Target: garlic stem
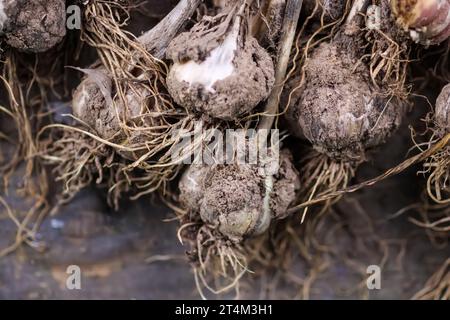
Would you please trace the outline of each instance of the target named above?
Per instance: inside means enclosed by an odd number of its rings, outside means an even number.
[[[267,101],[265,109],[265,116],[261,120],[258,126],[258,129],[265,129],[269,131],[273,124],[274,119],[277,115],[278,111],[279,100],[284,84],[291,51],[294,40],[297,24],[302,6],[303,0],[288,0],[286,6],[284,21],[284,25],[280,42],[280,47],[278,55],[278,61],[275,76],[275,85]]]

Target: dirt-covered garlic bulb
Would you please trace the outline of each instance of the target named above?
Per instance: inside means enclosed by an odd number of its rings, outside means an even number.
[[[313,14],[314,19],[320,20],[323,16],[324,23],[329,23],[333,21],[336,21],[343,17],[346,7],[347,0],[308,0],[303,2],[302,13],[306,16],[312,16]]]
[[[391,3],[392,9],[399,25],[408,32],[413,40],[425,45],[438,44],[447,39],[450,35],[450,0],[393,0]]]
[[[199,214],[202,221],[216,227],[221,234],[232,240],[239,241],[246,237],[254,236],[265,232],[273,219],[279,219],[284,217],[289,206],[295,199],[296,191],[299,187],[298,174],[293,166],[290,153],[284,150],[280,155],[280,167],[278,173],[274,175],[265,175],[263,170],[258,165],[242,164],[218,165],[213,166],[201,165],[192,165],[184,174],[179,185],[181,203],[193,214]]]
[[[226,14],[220,14],[214,17],[206,16],[189,31],[181,34],[171,42],[167,51],[167,58],[174,61],[167,78],[168,91],[178,104],[191,110],[203,113],[215,118],[231,120],[249,112],[269,95],[274,83],[274,65],[269,55],[248,32],[247,20],[242,10],[246,5],[244,4],[238,13],[236,7]]]
[[[106,69],[101,68],[97,70],[85,70],[88,74],[73,93],[72,108],[73,115],[94,130],[101,138],[118,142],[122,136],[117,135],[121,128],[121,123],[142,115],[142,110],[146,107],[147,99],[147,93],[143,90],[131,91],[127,93],[126,98],[127,105],[126,106],[120,101],[113,102],[111,95],[112,86],[111,79],[107,74]]]
[[[441,144],[439,148],[434,150],[432,154],[424,161],[422,172],[427,174],[426,192],[433,202],[441,205],[450,203],[450,189],[448,181],[450,174],[450,147],[448,144],[448,136],[450,133],[450,84],[447,84],[441,91],[436,101],[434,113],[429,124],[430,133],[430,139],[428,143],[428,148],[432,148]],[[449,219],[444,215],[439,217],[439,214],[431,219],[436,219],[433,223],[437,229],[444,230],[444,226],[440,227],[440,219],[442,223]],[[441,210],[441,213],[446,211]]]
[[[29,52],[43,52],[48,50],[63,40],[66,33],[66,17],[65,0],[0,0],[0,32],[5,38],[8,44],[17,49]]]
[[[359,162],[365,160],[365,151],[383,143],[390,134],[399,126],[405,108],[395,103],[396,99],[389,100],[377,89],[371,83],[367,67],[332,43],[323,43],[315,49],[304,67],[306,81],[303,87],[292,98],[288,116],[291,127],[299,136],[299,132],[310,141],[316,150],[327,155],[332,159]]]

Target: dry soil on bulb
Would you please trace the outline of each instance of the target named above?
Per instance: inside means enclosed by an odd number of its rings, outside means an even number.
[[[365,160],[364,151],[384,142],[389,135],[399,126],[404,110],[388,100],[371,86],[366,67],[331,43],[322,43],[311,55],[305,66],[306,83],[298,92],[293,95],[289,111],[290,123],[297,121],[296,127],[313,145],[317,151],[327,154],[331,159],[350,161],[355,161]]]
[[[41,52],[46,51],[62,41],[66,33],[66,13],[64,0],[36,0],[32,1],[26,0],[2,0],[0,3],[0,23],[3,27],[1,33],[4,33],[7,43],[14,48],[25,51],[34,52]]]

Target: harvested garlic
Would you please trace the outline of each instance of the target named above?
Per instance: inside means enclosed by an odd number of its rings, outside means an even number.
[[[206,165],[191,165],[184,174],[179,184],[180,194],[180,201],[191,214],[198,214],[203,222],[216,227],[221,234],[229,239],[239,242],[244,238],[259,235],[268,229],[272,220],[285,218],[288,207],[295,199],[299,184],[298,174],[292,163],[292,156],[287,150],[283,150],[280,155],[280,167],[277,173],[273,175],[262,173],[260,166],[247,164],[234,164],[210,166]]]
[[[274,83],[274,68],[272,60],[267,52],[258,44],[257,40],[247,33],[247,20],[241,14],[237,14],[234,7],[228,14],[222,14],[212,17],[205,17],[189,31],[181,34],[170,43],[166,56],[174,62],[167,78],[168,89],[175,102],[191,110],[224,120],[234,120],[255,108],[259,103],[267,98],[270,93]]]

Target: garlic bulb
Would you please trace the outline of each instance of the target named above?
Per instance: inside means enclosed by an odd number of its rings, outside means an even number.
[[[192,165],[184,174],[179,184],[180,192],[180,202],[193,214],[199,214],[202,221],[216,227],[221,234],[232,240],[239,241],[243,238],[260,234],[267,230],[272,220],[284,218],[288,207],[295,199],[296,191],[299,187],[298,174],[292,163],[292,157],[286,149],[280,155],[280,168],[276,175],[262,174],[259,166],[246,164],[217,165],[213,166],[201,165]]]
[[[181,34],[170,43],[166,56],[174,62],[167,77],[167,84],[169,92],[174,99],[176,103],[193,111],[204,113],[212,117],[227,120],[233,120],[249,112],[260,102],[267,98],[274,84],[274,66],[269,54],[259,45],[256,39],[247,34],[247,24],[245,19],[233,9],[227,14],[220,14],[214,17],[205,17],[189,31]]]
[[[447,39],[450,35],[450,0],[393,0],[391,3],[392,9],[399,25],[409,32],[411,38],[416,42],[426,45],[438,44]]]

